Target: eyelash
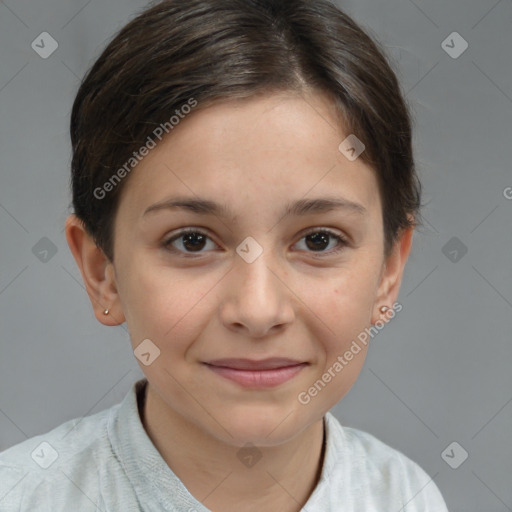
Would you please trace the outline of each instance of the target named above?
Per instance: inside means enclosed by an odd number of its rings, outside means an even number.
[[[307,251],[312,253],[314,257],[321,258],[325,257],[324,255],[330,256],[338,253],[348,246],[348,241],[345,237],[326,228],[321,229],[314,229],[309,231],[302,236],[301,239],[313,234],[325,234],[336,240],[338,244],[336,248],[329,251]],[[201,252],[193,253],[195,252],[184,252],[171,246],[172,243],[185,235],[190,233],[202,235],[211,240],[211,238],[204,232],[199,229],[193,228],[185,228],[174,235],[162,243],[163,247],[170,252],[176,253],[181,257],[189,258],[200,257]]]

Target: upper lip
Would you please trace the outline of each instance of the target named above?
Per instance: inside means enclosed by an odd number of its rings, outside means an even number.
[[[207,361],[206,364],[222,367],[225,367],[242,370],[264,370],[295,366],[300,364],[304,364],[304,361],[294,360],[294,359],[274,357],[261,360],[241,359],[229,358]]]

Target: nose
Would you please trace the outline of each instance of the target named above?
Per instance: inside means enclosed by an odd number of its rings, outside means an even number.
[[[237,256],[232,270],[228,275],[224,287],[224,293],[220,312],[221,320],[227,328],[254,338],[261,338],[283,329],[292,322],[294,317],[293,298],[290,283],[286,283],[286,279],[268,250],[264,250],[262,254],[254,261],[249,263],[242,258]]]

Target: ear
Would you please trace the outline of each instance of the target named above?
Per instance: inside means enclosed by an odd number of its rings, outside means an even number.
[[[414,230],[414,225],[403,230],[398,238],[393,245],[391,252],[384,264],[381,273],[380,281],[374,306],[372,313],[371,323],[375,324],[377,320],[381,320],[385,321],[386,317],[379,309],[384,305],[391,309],[398,296],[405,266],[409,256],[412,245],[412,238]]]
[[[101,249],[97,247],[93,239],[86,230],[81,220],[75,215],[71,215],[66,219],[65,230],[66,238],[71,251],[78,266],[93,308],[94,313],[98,321],[103,324],[109,326],[119,325],[125,321],[117,289],[113,263],[107,257]],[[109,310],[108,316],[103,312],[107,309]]]

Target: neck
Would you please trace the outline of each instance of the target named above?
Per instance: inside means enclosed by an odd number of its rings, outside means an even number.
[[[145,400],[139,410],[145,430],[164,460],[192,495],[212,511],[237,512],[274,509],[283,512],[299,512],[315,488],[320,478],[324,455],[324,428],[323,419],[317,421],[286,443],[277,446],[241,448],[226,443],[214,437],[170,408],[147,383],[145,393]]]

